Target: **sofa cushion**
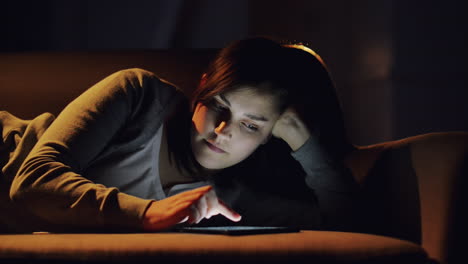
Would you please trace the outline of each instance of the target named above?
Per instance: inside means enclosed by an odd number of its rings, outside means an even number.
[[[45,234],[23,235],[0,235],[0,261],[18,263],[26,260],[30,263],[60,263],[95,262],[166,263],[316,263],[426,263],[426,253],[421,247],[411,242],[380,236],[354,233],[315,231],[302,231],[298,233],[235,236],[175,233],[112,234]]]

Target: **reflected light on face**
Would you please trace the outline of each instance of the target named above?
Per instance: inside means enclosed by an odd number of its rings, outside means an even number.
[[[209,169],[223,169],[234,165],[240,162],[246,158],[261,144],[266,142],[279,115],[272,95],[260,93],[248,86],[243,86],[231,91],[214,97],[208,103],[197,103],[192,119],[191,147],[196,160],[203,167]]]

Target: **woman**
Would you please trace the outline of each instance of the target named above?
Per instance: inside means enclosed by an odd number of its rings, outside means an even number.
[[[159,79],[152,73],[138,69],[124,70],[107,77],[70,103],[53,122],[49,116],[41,116],[29,123],[22,122],[4,113],[3,134],[10,134],[8,129],[17,125],[23,129],[22,137],[3,169],[2,197],[9,213],[4,225],[8,231],[19,232],[44,231],[121,230],[136,230],[155,231],[167,229],[179,223],[197,223],[218,213],[235,222],[242,217],[223,203],[218,196],[226,185],[216,183],[222,176],[244,168],[262,169],[258,161],[262,155],[259,146],[266,144],[271,137],[278,138],[289,146],[306,174],[306,184],[317,196],[318,201],[322,204],[322,197],[333,200],[337,195],[328,195],[337,189],[339,193],[347,193],[354,190],[354,183],[342,175],[340,159],[348,147],[345,141],[326,139],[327,125],[323,131],[301,114],[303,94],[287,64],[303,57],[294,55],[293,47],[284,47],[270,40],[257,38],[237,42],[222,50],[202,79],[199,87],[193,96],[191,109],[183,96],[170,84]],[[244,195],[230,195],[230,204],[234,205]],[[330,144],[330,154],[325,151]],[[315,116],[311,121],[319,122]]]

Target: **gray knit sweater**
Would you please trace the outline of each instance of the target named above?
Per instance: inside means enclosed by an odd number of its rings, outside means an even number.
[[[139,69],[129,69],[112,74],[89,89],[68,105],[55,120],[51,114],[44,114],[31,121],[17,119],[5,112],[0,113],[2,133],[2,159],[7,161],[0,163],[2,168],[0,196],[0,208],[2,212],[0,219],[0,231],[26,232],[39,231],[79,231],[86,230],[139,231],[142,218],[151,201],[166,198],[159,178],[158,159],[163,121],[184,96],[172,85],[159,79],[152,73]],[[354,183],[342,175],[342,170],[337,169],[315,139],[311,138],[307,143],[292,155],[299,162],[306,174],[305,183],[310,189],[315,190],[324,207],[329,206],[326,201],[334,199],[335,194],[352,193],[355,189]],[[197,182],[173,187],[169,195],[204,185],[209,182]],[[236,190],[235,195],[242,195],[243,190]],[[240,200],[230,196],[229,200]]]

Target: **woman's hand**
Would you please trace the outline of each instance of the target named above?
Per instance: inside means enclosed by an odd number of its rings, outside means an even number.
[[[283,139],[291,148],[294,151],[298,150],[310,137],[311,133],[305,123],[303,122],[294,108],[290,107],[282,114],[276,122],[273,128],[272,132],[273,136]]]
[[[187,222],[191,224],[194,223],[198,223],[205,218],[209,219],[212,216],[220,214],[231,220],[236,222],[240,221],[241,217],[240,215],[225,205],[216,195],[211,186],[205,186],[199,188],[181,193],[162,200],[152,202],[145,214],[143,221],[143,229],[149,231],[160,231],[171,227],[179,223]]]

